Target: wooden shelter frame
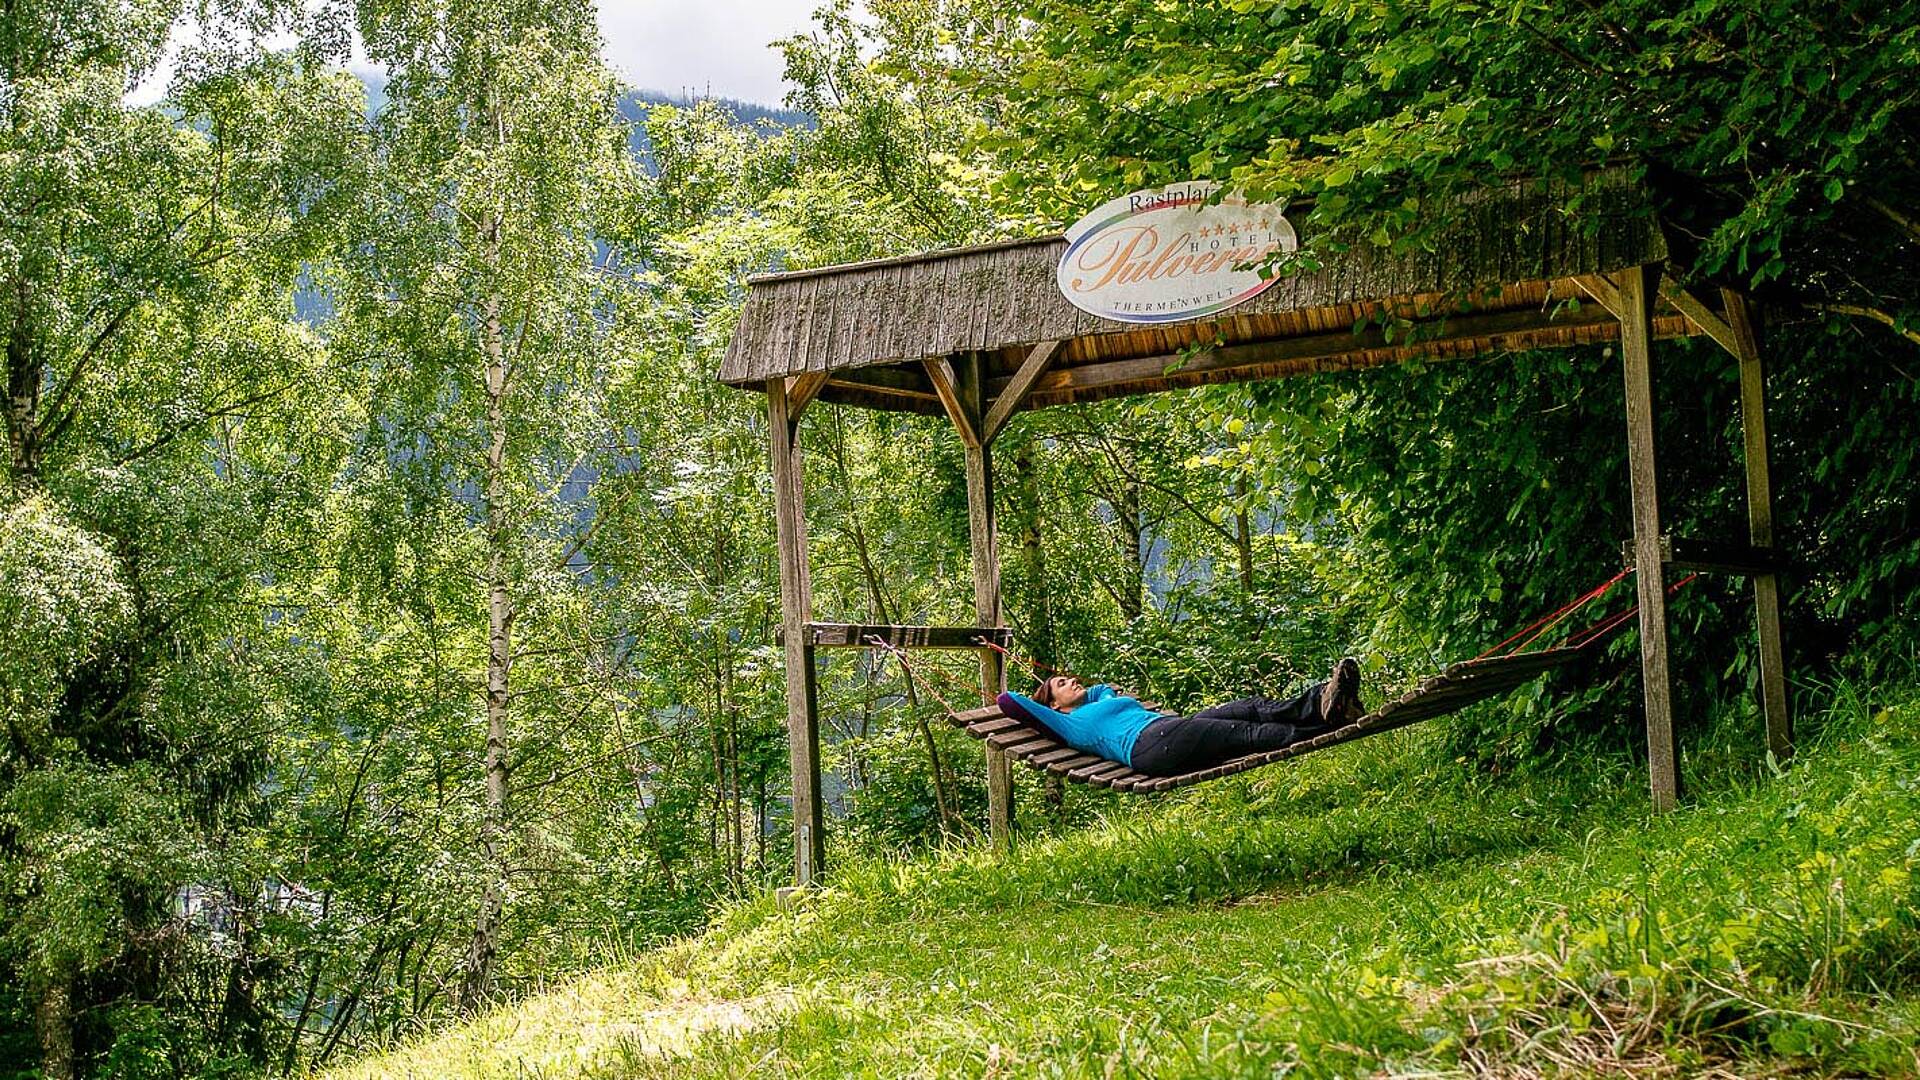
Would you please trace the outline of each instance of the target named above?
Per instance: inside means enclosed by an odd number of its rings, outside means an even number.
[[[1668,569],[1709,569],[1753,578],[1768,749],[1783,760],[1791,751],[1765,401],[1765,369],[1753,305],[1736,290],[1719,289],[1718,306],[1663,274],[1669,251],[1646,193],[1631,176],[1613,170],[1572,183],[1515,184],[1462,203],[1433,251],[1398,253],[1362,246],[1338,250],[1233,309],[1200,319],[1146,326],[1099,319],[1071,307],[1052,282],[1064,239],[1053,237],[754,277],[719,380],[766,394],[780,573],[796,884],[813,884],[823,873],[825,852],[816,677],[817,649],[889,645],[976,650],[983,702],[1005,686],[1001,655],[982,641],[1005,645],[991,455],[995,440],[1018,411],[1188,386],[1617,340],[1622,364],[1633,530],[1626,552],[1636,574],[1650,789],[1655,808],[1671,809],[1680,797],[1666,615]],[[945,416],[963,444],[976,623],[970,627],[880,627],[814,621],[799,421],[816,400]],[[1708,335],[1738,361],[1748,519],[1746,544],[1668,537],[1662,530],[1655,447],[1653,342],[1660,337]],[[1012,843],[1013,789],[1009,757],[990,742],[985,750],[991,837],[1002,846]]]

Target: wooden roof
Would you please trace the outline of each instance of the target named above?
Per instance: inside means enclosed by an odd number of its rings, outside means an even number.
[[[1592,174],[1579,184],[1514,184],[1463,203],[1433,252],[1397,254],[1365,244],[1322,255],[1320,268],[1287,275],[1259,295],[1222,313],[1186,322],[1144,325],[1107,320],[1076,309],[1057,289],[1054,272],[1067,241],[1050,237],[755,277],[718,377],[724,384],[763,389],[768,380],[812,372],[829,373],[820,399],[939,415],[943,409],[921,360],[965,354],[983,354],[993,394],[1040,342],[1063,342],[1022,406],[1032,408],[1194,385],[1365,367],[1419,357],[1466,357],[1493,350],[1559,346],[1618,338],[1618,322],[1598,303],[1571,309],[1557,300],[1584,296],[1574,281],[1666,259],[1667,248],[1645,190],[1619,170]],[[1665,306],[1656,314],[1655,335],[1678,336],[1698,332],[1676,309]],[[1390,337],[1380,324],[1389,317],[1416,319],[1418,332]]]

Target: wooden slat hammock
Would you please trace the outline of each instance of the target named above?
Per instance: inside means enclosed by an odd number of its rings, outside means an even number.
[[[1069,747],[1044,727],[1008,713],[1001,703],[965,711],[948,711],[949,722],[1032,768],[1079,783],[1135,794],[1166,791],[1228,776],[1446,715],[1511,691],[1592,651],[1632,622],[1638,606],[1610,616],[1573,635],[1561,646],[1526,651],[1529,646],[1633,572],[1626,570],[1474,659],[1455,663],[1350,724],[1279,749],[1237,758],[1209,768],[1179,775],[1157,776]],[[1671,585],[1671,592],[1695,579],[1691,575]],[[890,647],[905,665],[905,656]]]

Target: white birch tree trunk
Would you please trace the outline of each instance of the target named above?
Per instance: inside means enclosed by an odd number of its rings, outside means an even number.
[[[485,570],[488,610],[485,710],[487,729],[485,753],[485,804],[480,836],[480,852],[486,877],[458,998],[460,1011],[473,1012],[491,992],[505,900],[510,787],[509,749],[511,692],[512,626],[516,614],[510,583],[511,533],[509,529],[506,397],[509,389],[506,350],[499,293],[490,292],[483,298],[482,345],[485,359],[486,443],[484,458]],[[497,262],[500,222],[496,216],[483,223],[482,235],[490,262]]]

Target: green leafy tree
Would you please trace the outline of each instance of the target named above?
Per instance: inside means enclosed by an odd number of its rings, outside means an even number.
[[[625,188],[631,165],[590,9],[547,3],[370,3],[359,5],[359,26],[370,55],[389,67],[388,99],[375,127],[381,194],[342,290],[354,359],[376,373],[375,423],[367,451],[427,480],[416,490],[444,526],[447,506],[465,506],[474,533],[466,570],[483,584],[484,629],[478,636],[485,731],[477,862],[478,906],[455,998],[461,1009],[474,1009],[491,992],[516,857],[512,786],[520,761],[512,714],[529,693],[514,686],[516,623],[566,594],[564,532],[567,509],[555,496],[576,479],[575,463],[601,433],[594,373],[608,305],[618,304],[620,283],[602,271],[596,222]]]
[[[1819,311],[1872,319],[1914,338],[1920,285],[1913,272],[1920,184],[1917,10],[1908,5],[1702,2],[1681,10],[1630,0],[1581,5],[1373,4],[1331,0],[1238,0],[1186,5],[1038,0],[1018,29],[1002,36],[1003,66],[959,72],[961,82],[1011,106],[993,140],[1015,154],[1051,148],[1037,167],[1008,172],[1009,182],[1047,211],[1070,217],[1087,202],[1082,193],[1204,176],[1229,181],[1262,198],[1313,199],[1302,224],[1309,246],[1368,240],[1403,251],[1428,247],[1459,199],[1509,178],[1569,177],[1623,159],[1648,176],[1688,241],[1678,269],[1685,276],[1717,275]]]
[[[152,65],[189,5],[74,3],[8,6],[0,23],[0,312],[5,328],[7,487],[0,527],[5,743],[0,745],[0,959],[28,985],[43,1074],[68,1078],[127,1033],[94,1007],[188,951],[166,933],[175,894],[196,875],[220,881],[235,867],[221,852],[245,829],[265,737],[252,725],[264,668],[242,615],[249,583],[275,561],[276,531],[235,524],[276,503],[296,503],[302,474],[277,455],[323,381],[317,341],[293,321],[293,286],[304,263],[332,243],[333,210],[353,184],[360,95],[351,81],[314,74],[293,56],[266,56],[239,46],[188,51],[168,109],[126,106],[123,96]],[[193,9],[215,28],[230,14],[264,30],[276,21],[272,8]],[[241,982],[230,1032],[244,1043],[261,1021]]]

